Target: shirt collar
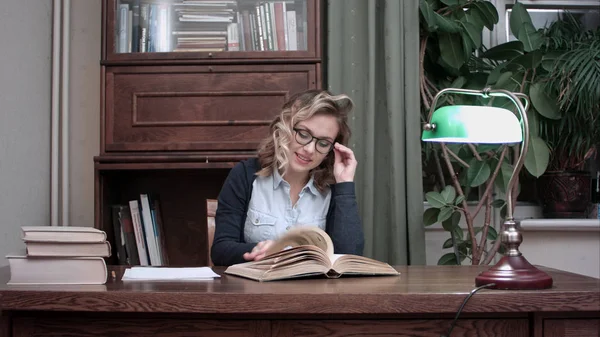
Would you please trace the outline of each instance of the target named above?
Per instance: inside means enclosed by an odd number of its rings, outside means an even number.
[[[279,170],[275,167],[273,171],[273,188],[274,190],[278,188],[281,183],[282,183],[283,179],[278,171]]]
[[[277,169],[275,169],[273,175],[273,190],[277,189],[284,180],[280,174]],[[311,193],[315,195],[319,195],[319,191],[318,190],[314,184],[314,176],[312,173],[311,176],[309,180],[303,189],[307,188],[308,186],[308,189]]]

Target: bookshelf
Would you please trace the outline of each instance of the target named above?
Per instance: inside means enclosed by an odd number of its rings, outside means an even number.
[[[254,155],[259,142],[266,134],[269,122],[289,96],[303,90],[322,87],[322,0],[265,1],[243,0],[205,1],[167,0],[103,0],[102,23],[102,60],[101,136],[99,153],[95,158],[95,227],[106,231],[113,248],[113,255],[107,263],[118,264],[114,238],[112,205],[126,204],[144,194],[158,197],[168,265],[189,266],[208,265],[207,252],[206,199],[216,199],[229,170],[238,162]]]

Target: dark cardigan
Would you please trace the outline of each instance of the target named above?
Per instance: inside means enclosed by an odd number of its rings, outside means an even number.
[[[255,173],[261,168],[257,157],[239,162],[230,172],[222,188],[218,198],[218,207],[215,220],[216,224],[215,234],[211,252],[211,258],[215,266],[226,266],[247,261],[243,260],[243,254],[252,250],[256,243],[245,243],[244,238],[244,227],[248,207],[252,193],[253,182],[256,177]],[[361,220],[359,216],[355,193],[355,186],[353,182],[344,182],[330,186],[332,194],[330,205],[327,215],[326,226],[326,231],[331,238],[334,245],[334,253],[339,254],[351,254],[362,255],[364,246],[364,237]]]

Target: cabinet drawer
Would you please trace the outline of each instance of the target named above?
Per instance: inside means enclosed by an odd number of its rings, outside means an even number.
[[[355,336],[409,336],[438,337],[447,333],[452,320],[398,320],[391,319],[387,320],[292,320],[288,321],[280,320],[272,322],[272,336],[326,336],[330,337]],[[529,336],[528,319],[459,319],[452,332],[452,336],[500,336],[523,337]]]
[[[18,317],[13,322],[13,336],[42,337],[79,336],[110,337],[115,336],[126,337],[149,336],[163,337],[176,336],[185,336],[246,337],[261,337],[270,335],[269,321],[251,320],[201,320],[172,318],[168,319],[162,318],[122,318],[112,317],[108,318],[83,316],[62,317],[54,317],[50,318],[34,317]]]
[[[544,337],[596,337],[600,336],[600,319],[545,319],[543,324],[544,333]]]
[[[299,65],[243,65],[110,67],[106,69],[105,115],[103,129],[103,152],[230,150],[255,150],[261,140],[266,134],[270,122],[290,95],[311,88],[319,88],[316,77],[318,65]]]

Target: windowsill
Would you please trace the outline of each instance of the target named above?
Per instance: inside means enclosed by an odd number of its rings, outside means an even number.
[[[528,219],[520,221],[520,226],[523,231],[562,231],[595,232],[600,231],[600,220],[596,219]]]
[[[600,231],[600,219],[557,219],[543,218],[541,207],[533,204],[518,202],[515,208],[515,220],[520,223],[520,228],[524,231],[530,232],[541,231],[565,231],[588,232],[596,232]],[[437,223],[425,228],[425,231],[444,231],[440,223]],[[466,229],[466,225],[462,220],[460,226],[461,228]],[[469,206],[475,206],[478,202],[468,202]],[[425,209],[429,207],[428,202],[424,202]]]

